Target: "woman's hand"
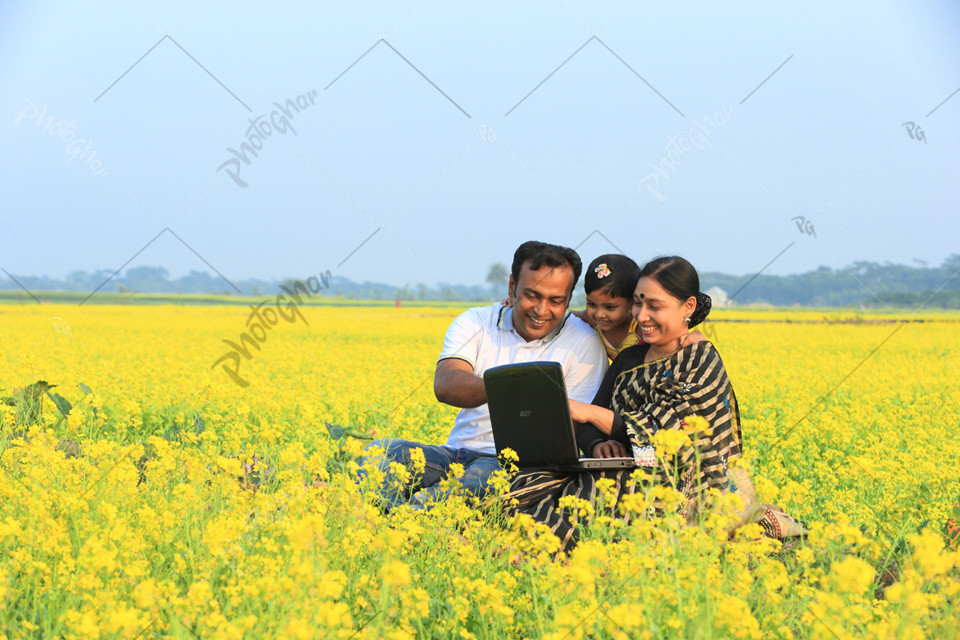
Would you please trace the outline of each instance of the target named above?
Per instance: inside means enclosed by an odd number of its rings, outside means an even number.
[[[626,446],[616,440],[606,440],[594,446],[591,453],[592,457],[599,458],[630,457],[630,453]]]

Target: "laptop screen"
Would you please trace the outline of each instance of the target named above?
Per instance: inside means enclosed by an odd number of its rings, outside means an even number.
[[[505,448],[513,449],[519,456],[518,467],[563,465],[577,462],[579,458],[561,366],[558,362],[538,361],[497,366],[484,372],[484,379],[493,433],[498,453]]]

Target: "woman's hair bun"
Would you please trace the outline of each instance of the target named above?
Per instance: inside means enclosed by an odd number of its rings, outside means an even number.
[[[701,323],[707,318],[712,306],[712,300],[710,296],[703,292],[699,292],[696,297],[697,299],[697,307],[690,317],[688,328],[692,328]]]

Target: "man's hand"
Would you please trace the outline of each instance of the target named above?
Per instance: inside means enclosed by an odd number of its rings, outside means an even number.
[[[592,457],[601,458],[626,457],[632,457],[627,447],[617,440],[606,440],[594,446],[592,452]]]
[[[472,366],[465,361],[457,358],[447,358],[438,362],[435,374],[434,387],[435,395],[439,401],[459,408],[475,408],[487,402],[483,379],[475,375]]]

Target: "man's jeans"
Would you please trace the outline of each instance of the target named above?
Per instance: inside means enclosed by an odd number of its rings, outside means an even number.
[[[429,445],[398,439],[386,439],[373,442],[366,448],[379,447],[386,453],[382,459],[368,458],[366,465],[378,464],[384,479],[379,492],[383,506],[388,510],[403,504],[408,504],[415,509],[424,509],[432,502],[443,498],[440,482],[449,474],[451,464],[458,463],[464,466],[464,473],[460,481],[465,490],[478,498],[482,498],[487,488],[490,475],[501,468],[495,455],[482,453],[468,449],[459,449],[443,445]],[[423,450],[426,465],[421,476],[414,475],[413,484],[405,485],[390,472],[390,462],[400,463],[412,470],[411,452],[418,448]],[[361,467],[360,476],[365,475],[365,470]]]

